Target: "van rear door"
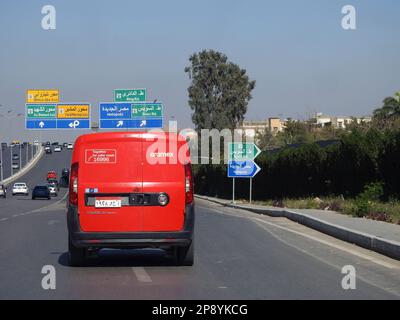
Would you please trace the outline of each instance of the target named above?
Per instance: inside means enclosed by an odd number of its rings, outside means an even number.
[[[142,158],[142,141],[140,133],[115,134],[105,135],[99,140],[98,138],[92,141],[88,139],[79,146],[79,180],[78,184],[79,200],[79,216],[81,229],[86,232],[142,232],[142,207],[130,205],[130,197],[132,193],[143,193]]]
[[[183,143],[178,141],[176,134],[158,134],[144,133],[143,136],[143,193],[155,194],[164,193],[169,197],[169,203],[165,206],[156,206],[158,207],[146,206],[143,207],[143,223],[142,227],[144,232],[171,231],[179,231],[183,229],[185,210],[185,178],[184,165],[178,160],[178,151]],[[157,159],[159,163],[155,164]]]

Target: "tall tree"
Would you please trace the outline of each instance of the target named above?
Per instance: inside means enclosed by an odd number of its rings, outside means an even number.
[[[388,97],[383,100],[383,107],[379,108],[374,111],[374,119],[379,125],[384,127],[391,126],[399,120],[400,116],[400,92],[398,92],[392,97]]]
[[[237,65],[228,61],[227,56],[219,52],[212,50],[205,50],[198,53],[195,53],[189,58],[190,64],[185,70],[191,80],[191,84],[188,89],[189,97],[189,107],[193,110],[192,119],[197,131],[204,129],[216,129],[221,130],[225,128],[232,129],[236,128],[238,124],[242,122],[246,113],[249,100],[252,98],[251,93],[255,86],[255,81],[250,81],[246,74],[246,70],[242,69]]]
[[[293,120],[289,119],[290,120],[286,121],[285,126],[283,132],[279,134],[282,137],[285,144],[299,143],[303,143],[308,142],[312,139],[309,128],[309,125],[303,122]]]

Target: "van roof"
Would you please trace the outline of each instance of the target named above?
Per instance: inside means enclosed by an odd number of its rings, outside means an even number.
[[[90,142],[95,141],[99,139],[118,138],[120,139],[125,138],[150,139],[160,138],[168,136],[178,136],[180,141],[186,141],[185,137],[175,132],[164,132],[160,131],[148,132],[138,131],[140,132],[133,132],[135,131],[129,132],[125,131],[123,132],[108,132],[94,133],[86,134],[82,135],[77,138],[76,142]]]

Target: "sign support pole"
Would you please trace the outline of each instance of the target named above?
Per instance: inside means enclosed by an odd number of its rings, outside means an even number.
[[[233,182],[232,193],[232,202],[234,205],[235,201],[235,178],[233,178]]]
[[[250,178],[250,183],[249,198],[249,202],[251,205],[252,201],[252,180],[254,179]]]
[[[13,162],[12,157],[13,159],[13,148],[15,147],[11,146],[10,149],[10,176],[14,175],[13,174],[13,170],[12,166]]]

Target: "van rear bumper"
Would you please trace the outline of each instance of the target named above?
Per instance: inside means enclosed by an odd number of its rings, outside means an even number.
[[[68,207],[67,220],[69,236],[74,246],[79,247],[102,248],[144,248],[151,247],[156,248],[178,246],[187,246],[192,242],[194,227],[194,205],[186,205],[184,227],[182,231],[174,232],[134,232],[130,233],[96,232],[85,232],[81,230],[78,217],[78,209],[71,205]]]
[[[84,233],[73,233],[71,236],[71,240],[75,247],[108,248],[143,248],[152,247],[156,248],[178,246],[188,246],[191,242],[191,234],[186,232],[168,233],[126,233],[122,234],[116,233]]]

